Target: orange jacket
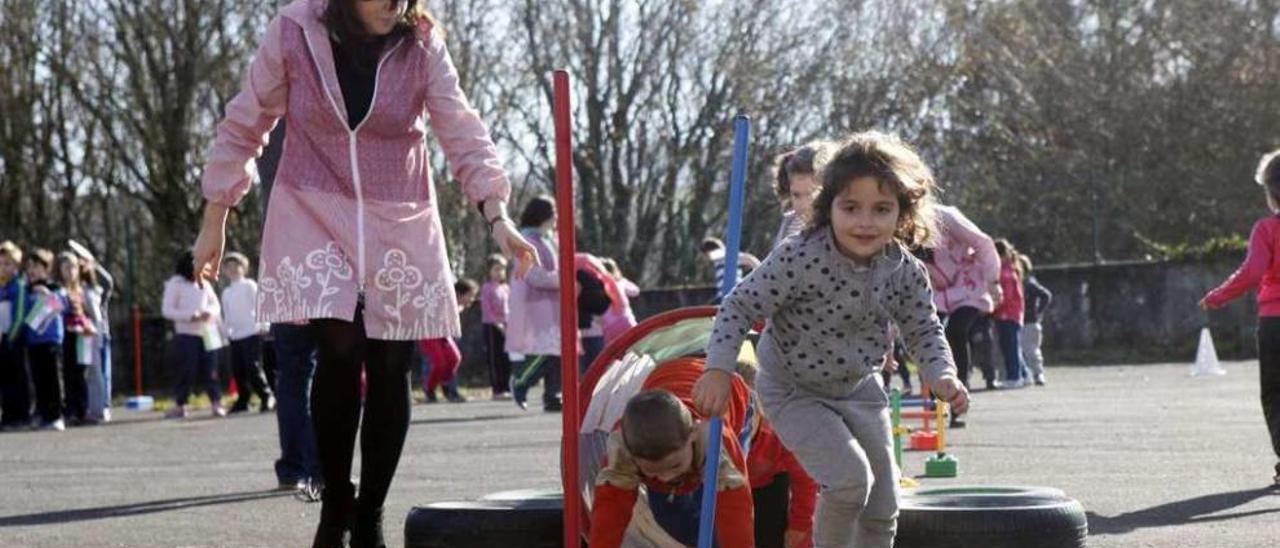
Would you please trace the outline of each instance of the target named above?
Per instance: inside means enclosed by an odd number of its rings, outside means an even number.
[[[616,426],[609,442],[609,462],[598,478],[592,510],[588,544],[594,548],[612,548],[620,546],[632,515],[639,485],[642,481],[649,490],[666,493],[687,494],[701,487],[705,457],[705,441],[695,440],[694,468],[676,489],[643,477],[622,442]],[[731,402],[723,422],[721,459],[715,521],[716,538],[721,546],[754,548],[754,523],[752,495],[747,478],[747,463],[737,436],[744,426],[750,401],[750,392],[743,381],[735,376],[732,383]],[[705,420],[692,401],[693,387],[703,372],[703,358],[679,358],[658,366],[645,381],[643,390],[662,389],[673,393],[687,406],[697,421]]]

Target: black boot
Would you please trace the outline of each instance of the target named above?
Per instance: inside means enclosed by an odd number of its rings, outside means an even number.
[[[340,489],[325,489],[322,496],[321,518],[313,540],[312,548],[347,548],[348,531],[351,529],[354,503],[354,488]]]
[[[355,515],[351,531],[350,548],[386,548],[386,543],[383,534],[383,509],[381,507],[371,510],[358,510]]]

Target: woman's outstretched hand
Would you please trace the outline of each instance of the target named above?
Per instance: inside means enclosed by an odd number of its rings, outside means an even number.
[[[522,236],[511,220],[503,219],[493,223],[493,236],[506,256],[516,261],[516,270],[514,274],[517,279],[524,278],[532,267],[540,264],[538,253],[532,244]]]

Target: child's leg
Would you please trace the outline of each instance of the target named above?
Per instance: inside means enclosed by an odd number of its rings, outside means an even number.
[[[1015,322],[1000,320],[996,322],[998,340],[1005,366],[1006,379],[1012,382],[1018,382],[1022,377],[1022,371],[1024,367],[1020,346],[1020,336],[1021,326]]]
[[[101,420],[106,401],[105,392],[105,382],[103,378],[101,366],[97,357],[99,353],[95,351],[90,360],[96,363],[84,364],[87,400],[87,417],[93,420]]]
[[[22,348],[8,341],[8,333],[0,333],[0,338],[5,338],[0,343],[0,399],[2,406],[0,413],[0,422],[6,426],[27,426],[30,420],[30,407],[29,378]]]
[[[867,506],[872,487],[871,464],[867,453],[855,439],[843,415],[834,408],[842,404],[804,394],[797,389],[773,381],[766,375],[761,374],[757,383],[765,412],[785,446],[790,449],[806,470],[822,487],[815,520],[814,548],[846,548],[851,546],[860,526],[859,517]],[[884,393],[875,385],[876,377],[862,384],[879,392],[881,400],[885,401]],[[888,535],[892,540],[892,527]]]
[[[787,531],[790,507],[790,484],[789,477],[785,472],[775,476],[771,483],[752,490],[754,511],[755,539],[757,548],[768,548],[785,546],[785,535]]]
[[[231,342],[229,350],[230,354],[232,374],[238,389],[238,395],[232,410],[246,410],[249,405],[252,392],[249,381],[247,340],[237,340]]]
[[[1042,325],[1037,322],[1024,324],[1021,339],[1023,357],[1032,375],[1036,378],[1040,378],[1044,373],[1044,366],[1043,355],[1041,350],[1042,338]]]
[[[562,381],[561,368],[561,358],[558,356],[544,356],[543,373],[546,379],[542,399],[545,407],[553,410],[561,406],[561,385]]]
[[[176,368],[178,374],[175,389],[175,402],[179,407],[187,404],[191,383],[197,367],[197,352],[203,352],[203,342],[197,337],[189,335],[176,335],[173,340],[174,348],[174,356],[177,361]],[[71,353],[64,352],[63,375],[66,392],[66,411],[68,415],[74,415],[73,390],[73,385],[75,381],[71,372],[78,368],[75,361],[74,349]],[[199,347],[194,346],[199,343]]]
[[[509,371],[504,375],[500,370],[499,357],[505,356],[504,343],[501,332],[494,324],[484,324],[486,359],[490,375],[492,392],[496,395],[509,391],[508,384]]]
[[[908,357],[906,353],[904,345],[899,341],[895,341],[893,350],[895,358],[898,364],[898,373],[902,380],[904,387],[904,391],[909,392],[912,385],[910,369],[907,365]]]
[[[33,380],[36,392],[36,409],[43,423],[48,424],[62,418],[62,389],[59,366],[61,350],[56,344],[41,344],[29,347],[28,352]]]
[[[1274,452],[1280,459],[1280,317],[1262,317],[1259,321],[1258,336],[1260,367],[1261,401],[1265,420],[1268,427]],[[1280,464],[1277,464],[1277,476],[1280,477]]]
[[[264,407],[273,394],[273,390],[265,373],[263,365],[263,342],[260,336],[256,335],[245,339],[247,347],[246,354],[248,366],[248,384],[259,397]]]
[[[898,495],[899,471],[894,460],[891,432],[891,420],[886,400],[877,400],[883,395],[873,393],[874,386],[867,384],[860,388],[852,403],[840,408],[846,423],[857,443],[865,453],[871,472],[871,486],[867,501],[858,522],[857,536],[854,545],[860,547],[891,547],[896,531],[896,521],[899,505]]]
[[[112,406],[113,387],[112,380],[112,339],[110,335],[100,335],[100,342],[101,346],[99,354],[99,361],[102,373],[104,387],[105,401],[105,408],[108,409]]]
[[[212,407],[216,408],[221,406],[221,388],[218,373],[218,361],[219,356],[218,351],[207,351],[201,346],[198,353],[199,359],[197,373],[197,379],[205,384],[205,390],[210,400]]]

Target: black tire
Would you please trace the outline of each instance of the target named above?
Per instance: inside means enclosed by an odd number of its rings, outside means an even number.
[[[505,491],[498,492],[483,496],[479,500],[486,501],[554,501],[557,508],[563,508],[563,491],[557,487],[550,489],[525,489]]]
[[[555,498],[532,498],[516,500],[487,500],[472,502],[447,502],[430,504],[413,508],[405,519],[405,548],[485,548],[496,547],[563,548],[563,501]]]
[[[1058,500],[1066,498],[1065,492],[1060,489],[1050,487],[1034,486],[949,486],[913,489],[903,493],[907,497],[918,498],[927,497],[931,499],[943,498],[953,496],[979,496],[991,498],[1045,498]]]
[[[1084,548],[1087,536],[1087,519],[1080,503],[1051,488],[1001,487],[955,487],[924,490],[903,496],[898,521],[898,529],[895,545],[899,548],[959,548],[980,546],[986,548]]]

